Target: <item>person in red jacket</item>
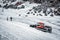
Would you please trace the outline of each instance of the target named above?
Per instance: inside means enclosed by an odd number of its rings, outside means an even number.
[[[44,23],[40,22],[39,21],[39,26],[35,27],[38,28],[44,28]]]

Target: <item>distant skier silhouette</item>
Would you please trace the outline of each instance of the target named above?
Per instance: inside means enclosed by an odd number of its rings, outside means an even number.
[[[12,19],[14,18],[10,17],[10,21],[12,21]]]
[[[7,16],[7,20],[8,22],[8,18]]]

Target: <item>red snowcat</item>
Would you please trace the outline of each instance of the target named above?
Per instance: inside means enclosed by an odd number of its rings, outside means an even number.
[[[39,22],[39,23],[32,25],[29,26],[35,28],[44,32],[48,32],[51,33],[52,31],[52,27],[44,25],[44,23],[43,22]]]

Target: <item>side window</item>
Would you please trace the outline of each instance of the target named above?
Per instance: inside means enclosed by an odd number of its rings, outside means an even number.
[[[37,25],[38,26],[40,26],[39,22]]]
[[[36,25],[39,26],[41,25]]]

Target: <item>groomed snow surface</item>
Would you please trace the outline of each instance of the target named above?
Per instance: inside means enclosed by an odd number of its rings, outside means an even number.
[[[24,9],[18,9],[20,10],[16,9],[8,9],[0,8],[0,30],[1,40],[60,40],[60,17],[58,16],[51,17],[49,16],[36,16],[31,14],[27,16],[29,17],[24,16],[28,14],[25,13],[28,12],[29,8],[30,8],[33,6],[30,7],[30,5],[28,9],[28,7]],[[34,28],[29,27],[30,24],[36,24],[37,22],[41,22],[46,23],[44,24],[52,27],[52,33],[43,32]],[[14,18],[12,19],[14,20],[10,21],[10,17]],[[21,16],[18,15],[21,14]],[[8,17],[8,22],[7,20]],[[2,13],[2,11],[3,11],[3,12]]]

